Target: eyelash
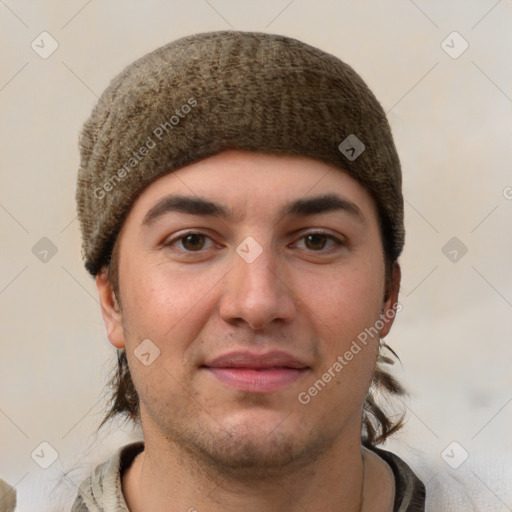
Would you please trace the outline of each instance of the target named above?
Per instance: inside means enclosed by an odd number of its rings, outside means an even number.
[[[346,245],[345,243],[334,236],[330,234],[326,233],[322,231],[312,231],[306,233],[302,235],[299,239],[300,240],[304,239],[309,236],[316,235],[324,237],[329,240],[333,241],[335,244],[335,246],[341,247]],[[183,240],[189,236],[194,235],[199,235],[209,239],[213,241],[211,237],[199,231],[191,231],[183,233],[178,237],[176,237],[163,244],[165,247],[171,246],[176,242]],[[192,251],[184,249],[178,249],[182,252],[186,254],[198,254],[208,249],[201,249],[196,251]],[[321,248],[320,250],[308,250],[314,253],[321,253],[329,251]]]

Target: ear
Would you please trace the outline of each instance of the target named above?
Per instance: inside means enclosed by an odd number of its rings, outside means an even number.
[[[400,311],[402,306],[398,303],[398,299],[401,277],[401,270],[398,262],[394,262],[393,265],[391,279],[387,289],[385,298],[382,309],[381,318],[384,324],[380,333],[380,337],[383,338],[389,333],[394,322],[397,312]]]
[[[124,331],[122,321],[122,314],[111,285],[108,279],[107,268],[102,268],[100,272],[96,275],[96,285],[100,302],[103,319],[106,327],[108,337],[112,345],[119,349],[125,348]]]

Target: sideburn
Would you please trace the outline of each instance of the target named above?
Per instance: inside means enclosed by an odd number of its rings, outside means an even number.
[[[118,415],[124,416],[128,420],[136,422],[140,419],[139,399],[129,368],[125,349],[117,349],[117,364],[114,368],[107,387],[110,391],[107,413],[100,424],[99,429]],[[107,278],[113,290],[117,307],[122,308],[120,292],[119,271],[119,237],[116,238],[107,270]]]

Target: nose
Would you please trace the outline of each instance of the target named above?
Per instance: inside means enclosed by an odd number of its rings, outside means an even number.
[[[248,262],[237,253],[233,253],[233,267],[224,280],[224,289],[220,304],[220,315],[224,321],[233,325],[244,323],[254,330],[261,330],[276,323],[284,324],[291,321],[296,311],[296,298],[293,292],[288,273],[283,271],[283,265],[278,264],[278,257],[268,248],[264,248],[261,254],[253,262]]]

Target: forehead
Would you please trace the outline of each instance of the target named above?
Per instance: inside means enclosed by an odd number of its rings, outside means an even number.
[[[229,150],[188,165],[159,178],[144,190],[132,207],[131,216],[142,218],[164,198],[173,195],[208,198],[225,207],[223,213],[232,220],[243,220],[247,215],[259,217],[281,215],[287,210],[283,207],[301,198],[336,195],[348,204],[352,203],[361,212],[363,217],[375,214],[374,202],[368,191],[346,172],[341,169],[317,160],[305,157],[276,155],[236,150]]]

